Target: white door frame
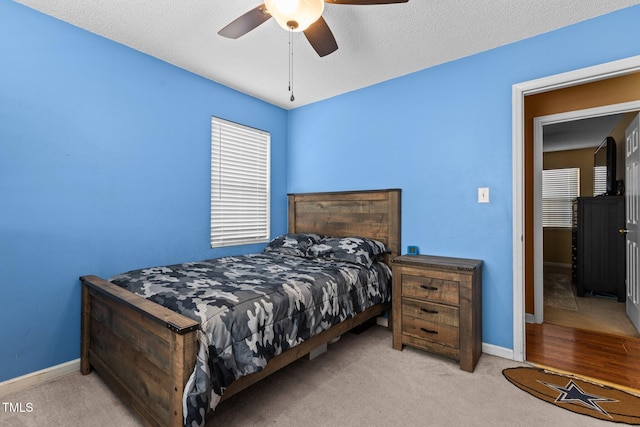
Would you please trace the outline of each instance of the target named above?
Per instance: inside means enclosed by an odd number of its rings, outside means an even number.
[[[620,76],[640,71],[640,55],[624,59],[543,78],[515,84],[512,88],[512,172],[513,234],[513,359],[517,361],[524,361],[525,355],[524,266],[524,246],[525,242],[524,223],[524,96],[551,91],[577,85]],[[537,243],[534,235],[534,247],[540,247],[541,235]]]

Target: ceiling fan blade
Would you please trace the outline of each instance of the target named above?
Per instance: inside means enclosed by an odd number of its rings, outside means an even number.
[[[338,4],[355,5],[369,5],[386,4],[405,3],[410,0],[325,0],[326,3]]]
[[[271,14],[267,11],[266,6],[263,4],[245,13],[230,23],[218,32],[219,35],[229,38],[236,39],[254,29],[271,18]]]
[[[319,56],[323,57],[337,50],[338,46],[332,32],[324,19],[321,17],[305,30],[304,33],[307,39]]]

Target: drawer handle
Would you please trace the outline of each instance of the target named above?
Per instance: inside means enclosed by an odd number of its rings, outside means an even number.
[[[421,308],[421,311],[426,313],[433,314],[438,314],[438,311],[434,310],[424,309],[426,308]]]
[[[421,288],[432,291],[437,291],[438,289],[437,287],[422,285],[420,285]]]
[[[420,329],[424,332],[431,334],[438,334],[438,331],[432,330],[431,330],[424,328],[421,327]]]

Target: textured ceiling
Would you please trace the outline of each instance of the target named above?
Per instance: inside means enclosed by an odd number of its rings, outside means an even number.
[[[288,93],[289,71],[288,34],[272,19],[239,39],[233,40],[219,36],[217,32],[229,22],[261,3],[255,0],[15,0],[20,3],[220,83],[287,109],[293,108],[526,38],[635,4],[640,0],[410,0],[405,4],[365,6],[326,4],[323,16],[333,32],[339,47],[337,51],[323,58],[318,57],[301,33],[294,34],[293,77],[295,102],[290,102]]]

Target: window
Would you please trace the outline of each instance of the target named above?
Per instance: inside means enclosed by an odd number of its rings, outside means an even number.
[[[211,247],[216,247],[267,242],[269,238],[270,222],[270,133],[251,128],[218,118],[212,116],[211,177]]]
[[[542,211],[543,227],[566,228],[570,228],[572,224],[572,204],[574,199],[579,196],[579,168],[566,168],[560,169],[543,170],[543,175],[542,186],[543,192]]]
[[[606,185],[607,185],[607,166],[594,166],[594,196],[605,194],[607,191]]]

